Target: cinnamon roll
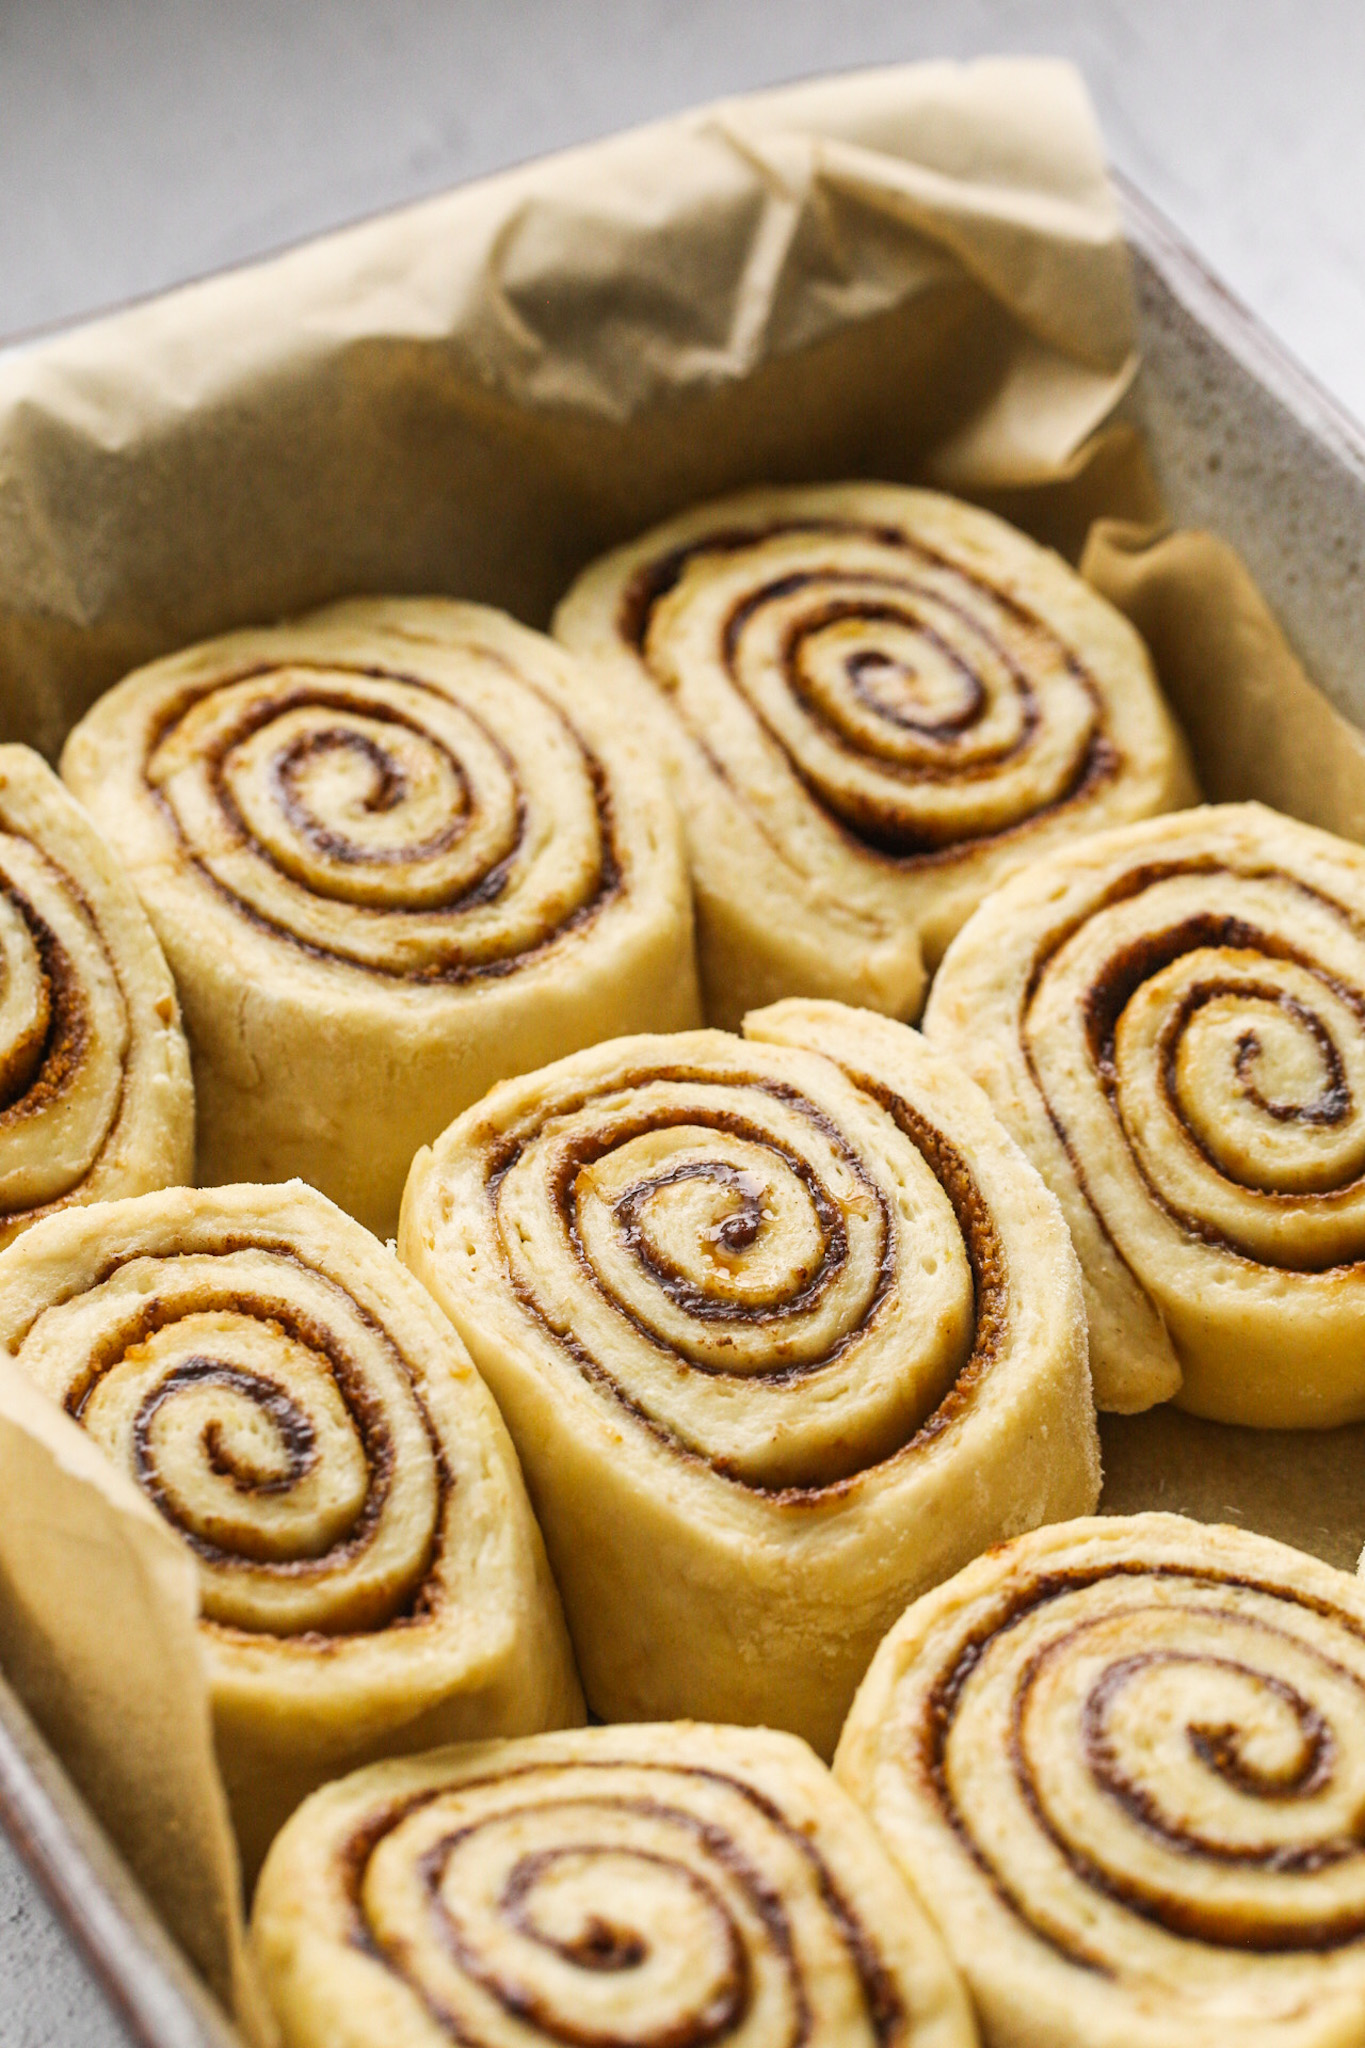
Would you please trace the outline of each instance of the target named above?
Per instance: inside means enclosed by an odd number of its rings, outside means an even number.
[[[1085,1273],[1094,1377],[1099,1405],[1133,1411],[1170,1396],[1206,1418],[1267,1427],[1322,1427],[1365,1418],[1365,850],[1254,805],[1212,807],[1098,836],[1017,876],[978,912],[945,957],[926,1017],[926,1034],[968,1068],[1063,1204]]]
[[[534,2048],[538,2042],[632,2048],[976,2048],[970,2008],[929,1921],[901,1882],[862,1816],[800,1742],[766,1731],[671,1725],[613,1728],[457,1749],[361,1772],[314,1795],[273,1846],[253,1909],[252,1943],[288,2048],[436,2048]]]
[[[787,1727],[827,1755],[876,1642],[910,1598],[1004,1535],[1094,1506],[1099,1486],[1077,1262],[1057,1207],[972,1085],[907,1027],[833,1004],[791,1001],[748,1018],[744,1040],[716,1032],[618,1039],[494,1090],[415,1161],[400,1222],[400,1254],[453,1318],[496,1396],[516,1442],[562,1593],[590,1704],[607,1720],[696,1717]]]
[[[1016,866],[1078,834],[1196,800],[1186,753],[1136,631],[1057,557],[991,515],[941,495],[871,483],[749,491],[687,512],[589,567],[559,606],[555,634],[633,688],[640,718],[653,724],[687,824],[707,1020],[735,1029],[747,1007],[785,995],[829,996],[907,1018],[919,1014],[926,972],[982,897]]]
[[[391,1231],[411,1155],[493,1082],[623,1028],[685,1028],[697,1017],[690,905],[681,846],[659,772],[623,731],[611,689],[542,637],[485,608],[435,599],[349,602],[275,630],[236,633],[143,668],[103,697],[67,741],[62,772],[124,859],[161,938],[184,1000],[198,1092],[200,1181],[307,1179],[381,1234]]]
[[[174,985],[150,925],[124,872],[50,769],[27,746],[0,745],[0,1248],[54,1209],[164,1187],[193,1177],[194,1104],[189,1061]]]
[[[171,1192],[66,1212],[38,1224],[0,1258],[0,1342],[11,1359],[66,1409],[196,1554],[217,1747],[248,1875],[292,1806],[322,1780],[358,1763],[452,1739],[525,1733],[582,1719],[582,1706],[556,1595],[507,1434],[459,1339],[391,1253],[311,1188],[294,1184]]]
[[[871,1814],[891,1854],[930,1909],[971,1990],[988,2048],[1197,2048],[1219,2039],[1273,2048],[1342,2048],[1365,2040],[1365,1591],[1354,1578],[1262,1536],[1163,1514],[1045,1528],[982,1558],[912,1607],[878,1651],[840,1742],[835,1772]]]

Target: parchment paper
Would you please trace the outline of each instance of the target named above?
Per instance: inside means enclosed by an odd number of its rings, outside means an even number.
[[[1342,1569],[1354,1572],[1365,1538],[1365,1424],[1324,1432],[1261,1431],[1209,1422],[1164,1405],[1139,1416],[1101,1416],[1100,1429],[1105,1478],[1102,1512],[1123,1515],[1151,1508],[1182,1513],[1207,1522],[1227,1522],[1264,1533],[1319,1556]]]
[[[1160,534],[1161,507],[1132,427],[1106,424],[1135,371],[1127,258],[1084,88],[1063,64],[1004,60],[887,70],[732,101],[508,174],[0,358],[0,733],[56,752],[69,726],[99,691],[135,663],[211,632],[288,613],[352,591],[445,591],[498,603],[539,624],[578,568],[605,546],[692,500],[741,482],[857,476],[929,480],[984,500],[1069,554],[1147,633],[1212,795],[1253,794],[1365,838],[1365,750],[1303,676],[1240,563],[1213,540]],[[172,1928],[259,2039],[262,2026],[241,1960],[241,1909],[193,1621],[196,1584],[187,1554],[65,1419],[0,1368],[0,1657]],[[1152,1496],[1217,1515],[1236,1490],[1197,1426],[1164,1414],[1109,1433],[1112,1505]],[[1281,1443],[1298,1502],[1315,1489],[1320,1439],[1309,1458]]]
[[[131,1483],[114,1469],[81,1430],[5,1359],[0,1363],[0,1663],[86,1800],[114,1840],[175,1938],[252,2041],[267,2045],[274,2037],[244,1952],[236,1849],[214,1756],[209,1704],[197,1635],[197,1572],[192,1556]]]
[[[1206,796],[1215,801],[1252,797],[1348,838],[1365,841],[1365,737],[1336,711],[1307,678],[1245,566],[1229,546],[1207,533],[1160,534],[1147,527],[1106,519],[1095,524],[1083,553],[1082,571],[1098,590],[1128,614],[1148,642],[1163,686],[1190,739]]]
[[[931,454],[958,485],[1010,485],[1061,474],[1131,377],[1133,321],[1125,250],[1091,112],[1076,73],[1056,62],[1001,60],[887,70],[731,101],[489,180],[0,359],[0,726],[51,753],[92,696],[137,662],[204,634],[281,615],[348,592],[441,590],[487,600],[541,624],[575,571],[603,547],[685,502],[745,479],[909,474]]]

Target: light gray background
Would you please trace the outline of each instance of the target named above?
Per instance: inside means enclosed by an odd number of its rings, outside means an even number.
[[[1228,282],[1355,414],[1365,419],[1365,6],[1354,0],[559,0],[25,0],[0,0],[0,338],[69,320],[479,174],[709,97],[830,69],[934,55],[1033,50],[1072,56],[1088,78],[1114,158],[1201,248]],[[6,2048],[122,2048],[123,2034],[0,1837],[0,2040]]]

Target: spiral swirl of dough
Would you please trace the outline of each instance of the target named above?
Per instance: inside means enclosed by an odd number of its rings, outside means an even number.
[[[1225,806],[1100,836],[1019,876],[969,924],[944,960],[925,1031],[969,1067],[1065,1206],[1087,1277],[1095,1380],[1101,1405],[1140,1408],[1178,1388],[1181,1404],[1220,1420],[1284,1427],[1333,1425],[1365,1416],[1365,859],[1357,848],[1255,806]]]
[[[1365,1838],[1365,1600],[1356,1581],[1269,1539],[1160,1514],[1044,1529],[980,1561],[911,1609],[878,1653],[841,1741],[836,1771],[872,1813],[893,1855],[924,1895],[974,1992],[990,2044],[1203,2043],[1219,2025],[1239,2039],[1325,2044],[1365,2039]]]
[[[375,1751],[374,1737],[431,1709],[447,1733],[526,1732],[576,1700],[559,1618],[506,1436],[458,1341],[389,1254],[321,1197],[297,1184],[150,1197],[66,1214],[37,1227],[0,1262],[0,1332],[16,1363],[61,1404],[191,1548],[198,1562],[203,1628],[220,1708],[244,1713],[273,1766],[322,1776],[329,1757],[349,1763]]]
[[[689,904],[666,798],[652,768],[617,734],[600,686],[550,643],[491,610],[432,599],[351,602],[291,626],[231,636],[139,671],[101,699],[67,743],[62,772],[125,856],[181,982],[201,1080],[201,1179],[265,1179],[299,1171],[381,1233],[391,1230],[411,1153],[494,1080],[601,1035],[606,1012],[634,1011],[641,1025],[689,1024],[695,1015]]]
[[[715,1033],[615,1041],[496,1091],[416,1163],[403,1210],[401,1252],[454,1316],[507,1414],[541,1512],[593,1703],[606,1714],[691,1712],[778,1721],[829,1745],[871,1644],[864,1633],[899,1610],[926,1561],[912,1552],[925,1468],[1019,1455],[988,1510],[987,1542],[1044,1498],[1093,1503],[1092,1427],[1072,1255],[1054,1208],[970,1088],[935,1064],[906,1028],[829,1005],[791,1003],[751,1019],[747,1041]],[[791,1679],[801,1636],[758,1670],[750,1653],[726,1676],[722,1644],[651,1663],[629,1639],[668,1632],[663,1618],[732,1547],[739,1580],[727,1596],[734,1628],[769,1568],[841,1512],[852,1525],[831,1559],[845,1599],[857,1588],[853,1628],[825,1668]],[[629,1526],[696,1492],[695,1523],[656,1540],[701,1549],[675,1583],[659,1583],[658,1554],[637,1534],[624,1569],[639,1597],[604,1604],[609,1566]],[[850,1623],[828,1568],[811,1559],[798,1597],[836,1638]],[[1003,1435],[1047,1414],[1058,1430],[1047,1473]],[[615,1470],[613,1479],[575,1480],[563,1437]],[[873,1531],[884,1515],[896,1538],[878,1555]],[[768,1558],[743,1556],[759,1530]]]
[[[330,1276],[304,1266],[284,1246],[252,1245],[136,1262],[50,1316],[19,1355],[117,1466],[129,1473],[200,1558],[203,1612],[213,1622],[278,1636],[351,1633],[383,1627],[411,1607],[430,1574],[445,1493],[438,1443],[411,1369],[390,1338]]]
[[[966,2005],[930,1929],[855,1810],[801,1744],[763,1731],[665,1726],[616,1729],[461,1751],[368,1771],[317,1796],[291,1825],[269,1858],[255,1905],[253,1939],[290,2048],[382,2038],[397,2047],[452,2039],[473,2048],[556,2042],[607,2048],[759,2048],[968,2047],[974,2037]]]
[[[651,1045],[654,1062],[626,1076],[614,1060],[606,1094],[558,1096],[539,1127],[518,1140],[516,1159],[496,1168],[496,1215],[512,1286],[546,1328],[567,1299],[574,1345],[592,1356],[620,1404],[648,1417],[654,1430],[749,1486],[771,1490],[826,1486],[890,1454],[913,1435],[964,1371],[975,1348],[972,1264],[951,1201],[913,1141],[894,1142],[894,1161],[879,1174],[854,1144],[872,1120],[852,1088],[830,1073],[817,1105],[777,1060],[724,1046],[710,1060],[684,1041],[676,1067],[654,1063],[673,1048]],[[916,1291],[892,1290],[892,1266],[902,1259],[917,1275]],[[987,1224],[975,1248],[978,1264],[995,1266]],[[812,1379],[820,1385],[817,1402],[800,1399]]]
[[[223,673],[160,719],[144,769],[147,784],[189,861],[247,916],[315,953],[375,974],[425,981],[466,981],[539,951],[612,895],[620,881],[602,768],[562,708],[499,646],[470,642],[460,666],[458,697],[439,660],[403,665],[395,648],[388,665],[297,654]]]
[[[1166,808],[1194,794],[1183,754],[1136,634],[1057,559],[989,515],[933,494],[872,484],[749,493],[689,513],[590,569],[560,607],[555,629],[566,644],[652,684],[675,729],[680,799],[691,822],[709,1010],[734,1024],[746,998],[775,993],[830,993],[911,1015],[919,997],[919,949],[932,966],[968,912],[1006,871],[1064,837]],[[739,956],[739,930],[771,957],[766,983]],[[754,890],[790,907],[774,929]],[[797,941],[808,940],[811,958],[798,964]],[[750,911],[728,899],[742,888]]]
[[[192,1176],[194,1106],[187,1053],[171,976],[127,880],[46,765],[25,747],[0,747],[0,1247],[53,1207],[157,1188]]]

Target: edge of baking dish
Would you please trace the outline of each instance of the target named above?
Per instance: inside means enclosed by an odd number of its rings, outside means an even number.
[[[10,1685],[0,1677],[0,1823],[80,1951],[132,2039],[142,2048],[240,2048],[240,2038],[173,1941]]]

